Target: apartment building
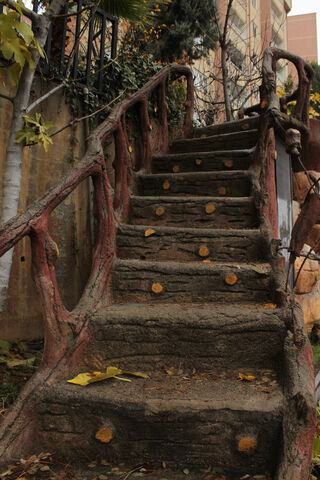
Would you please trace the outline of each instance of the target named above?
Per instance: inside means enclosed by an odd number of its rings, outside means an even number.
[[[239,108],[256,103],[258,87],[261,82],[259,78],[259,67],[265,47],[274,46],[287,50],[287,15],[292,7],[292,0],[233,0],[228,23],[228,67],[230,75],[229,88],[231,92],[234,108]],[[207,95],[209,91],[212,97],[223,98],[222,87],[214,78],[221,78],[221,55],[218,48],[212,55],[210,59],[202,60],[195,65],[196,83],[200,89],[205,87],[203,93]],[[228,0],[218,0],[220,16],[220,22],[223,26],[226,15]],[[279,63],[278,74],[280,81],[285,82],[288,73],[286,63]]]
[[[316,13],[289,16],[287,20],[287,44],[288,50],[300,56],[310,62],[318,62],[317,37]],[[294,83],[297,83],[297,73],[295,67],[291,64],[289,64],[289,73],[291,73],[293,77]]]

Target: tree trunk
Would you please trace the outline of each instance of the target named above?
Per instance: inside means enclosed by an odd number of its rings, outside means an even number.
[[[1,219],[0,223],[4,223],[17,214],[20,191],[23,154],[24,142],[17,143],[15,141],[18,131],[22,129],[24,125],[24,121],[22,115],[26,110],[29,103],[31,90],[35,73],[35,70],[31,71],[26,63],[19,81],[16,95],[13,102],[13,108],[9,139],[6,151],[6,162],[4,171],[3,190],[3,203]],[[44,46],[46,41],[52,16],[58,14],[66,0],[54,0],[51,4],[49,9],[42,15],[33,14],[32,27],[34,35],[40,46]],[[12,249],[0,258],[0,316],[2,312],[9,282],[13,253]],[[40,56],[37,50],[33,49],[31,54],[35,67],[38,65]]]
[[[233,115],[231,102],[230,87],[230,83],[228,71],[227,60],[227,49],[226,45],[222,45],[221,48],[221,59],[222,73],[223,85],[225,104],[225,108],[226,120],[229,121],[233,120]]]

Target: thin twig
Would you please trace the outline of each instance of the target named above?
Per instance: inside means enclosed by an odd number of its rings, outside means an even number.
[[[26,113],[28,113],[45,100],[53,94],[55,93],[65,86],[67,82],[67,79],[64,79],[61,84],[58,85],[42,96],[40,97],[28,106],[26,110]]]
[[[0,93],[0,97],[5,99],[11,102],[12,104],[14,100],[14,98],[12,97],[10,97],[4,94]]]
[[[19,9],[21,9],[24,15],[32,21],[34,21],[38,19],[40,15],[24,6],[23,7],[21,3],[18,5],[15,1],[11,0],[5,0],[3,3],[19,13]]]

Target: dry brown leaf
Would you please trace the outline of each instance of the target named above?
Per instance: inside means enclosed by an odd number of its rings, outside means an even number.
[[[200,159],[196,159],[195,162],[195,164],[199,166],[200,164],[201,166],[202,160]]]
[[[147,229],[144,234],[145,237],[148,237],[154,234],[155,232],[155,230],[151,229]]]
[[[163,290],[163,286],[159,283],[154,283],[152,286],[152,291],[157,294],[160,294]]]
[[[230,274],[226,277],[225,278],[225,283],[229,284],[228,285],[232,286],[236,284],[238,280],[238,278],[236,274]]]
[[[174,173],[177,173],[181,170],[180,169],[179,165],[174,165],[172,170],[173,170]]]
[[[224,166],[229,167],[227,168],[231,168],[233,165],[233,161],[231,160],[227,160],[224,162]]]
[[[112,430],[108,427],[103,427],[96,433],[95,437],[97,440],[103,443],[109,443],[111,440],[113,436]]]
[[[225,187],[220,187],[218,190],[219,195],[226,195],[227,191]]]

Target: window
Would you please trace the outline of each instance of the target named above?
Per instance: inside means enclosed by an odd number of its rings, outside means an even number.
[[[252,6],[255,8],[257,8],[257,0],[252,0]]]
[[[257,38],[257,26],[254,22],[252,25],[252,29],[253,37],[256,38]]]

